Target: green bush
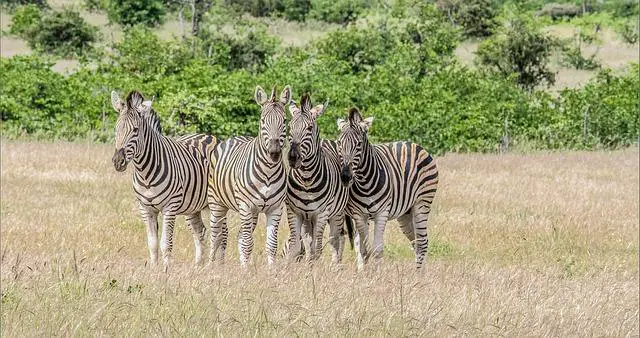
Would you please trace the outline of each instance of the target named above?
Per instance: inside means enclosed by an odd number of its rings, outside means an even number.
[[[108,10],[109,6],[109,0],[84,0],[84,8],[85,8],[89,11],[104,11]]]
[[[493,0],[469,0],[465,1],[457,0],[442,0],[438,2],[438,8],[449,17],[450,20],[463,28],[464,35],[468,37],[483,37],[490,36],[498,24],[496,17],[497,15],[497,9]]]
[[[239,24],[235,26],[235,35],[230,35],[223,32],[217,26],[213,26],[201,32],[200,37],[200,41],[202,45],[203,51],[212,62],[225,67],[230,70],[243,68],[255,71],[259,70],[265,67],[267,63],[275,53],[280,41],[267,33],[267,29],[264,25],[256,24]]]
[[[39,7],[32,4],[16,7],[10,28],[10,33],[14,34],[26,39],[34,34],[36,30],[36,28],[40,22],[42,17],[42,14]]]
[[[301,21],[301,22],[305,21],[307,15],[310,11],[312,5],[311,0],[283,0],[284,11],[284,15],[288,20],[297,21]]]
[[[13,9],[18,7],[23,6],[33,5],[41,9],[49,8],[49,6],[46,0],[2,0],[0,3],[1,7],[6,7],[10,9]]]
[[[162,24],[165,16],[165,11],[162,0],[109,0],[108,14],[109,22],[116,23],[126,26],[144,25],[152,27]]]
[[[555,74],[548,68],[549,58],[557,43],[554,39],[535,28],[526,19],[514,17],[500,33],[484,41],[477,49],[478,62],[492,72],[499,73],[506,77],[515,74],[518,85],[528,91],[543,83],[551,86],[555,81]]]
[[[258,17],[262,17],[269,16],[274,14],[283,12],[285,7],[281,0],[224,0],[224,4],[235,9],[236,10],[243,13],[249,13],[253,16]]]
[[[640,25],[637,21],[635,22],[628,21],[621,24],[617,29],[624,42],[631,44],[635,44],[639,41],[640,29]]]
[[[343,24],[344,25],[354,21],[370,6],[366,0],[346,0],[342,1],[324,0],[311,0],[311,9],[308,16],[314,19],[331,23]]]
[[[81,17],[79,13],[69,9],[65,9],[61,11],[48,13],[38,23],[34,31],[28,34],[28,43],[31,48],[44,52],[66,57],[71,56],[81,56],[92,50],[92,43],[96,41],[98,36],[98,32],[97,27],[90,25]]]
[[[562,62],[561,62],[564,66],[577,69],[592,70],[600,68],[600,64],[596,58],[597,50],[590,57],[585,57],[582,52],[582,40],[580,36],[577,36],[571,39],[562,46]]]

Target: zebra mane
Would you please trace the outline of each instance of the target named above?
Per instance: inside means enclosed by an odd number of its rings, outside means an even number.
[[[156,131],[162,134],[162,130],[159,118],[155,111],[149,106],[149,109],[145,109],[142,107],[144,102],[144,96],[138,90],[133,90],[127,95],[126,102],[129,111],[134,110],[139,113],[142,120],[145,123]]]
[[[362,118],[358,109],[359,108],[353,107],[349,110],[349,116],[348,118],[351,126],[357,126],[358,123],[362,121]]]

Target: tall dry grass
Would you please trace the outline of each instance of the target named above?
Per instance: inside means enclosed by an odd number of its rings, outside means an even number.
[[[413,270],[411,249],[393,221],[386,232],[385,260],[378,271],[355,272],[354,253],[347,248],[345,262],[339,268],[328,265],[328,251],[316,266],[276,264],[271,270],[265,267],[263,222],[257,229],[253,263],[247,271],[241,271],[236,258],[237,219],[232,218],[228,262],[212,269],[192,267],[193,243],[182,219],[177,226],[174,261],[169,275],[145,266],[147,255],[145,231],[134,204],[129,175],[115,173],[110,163],[112,146],[74,143],[3,142],[1,149],[1,199],[0,208],[1,328],[3,336],[82,335],[233,335],[411,336],[416,335],[582,335],[613,336],[638,335],[638,245],[639,149],[610,152],[537,153],[528,155],[449,155],[437,159],[442,179],[430,221],[431,246],[426,270],[418,275]],[[281,243],[289,232],[282,225],[280,233]]]

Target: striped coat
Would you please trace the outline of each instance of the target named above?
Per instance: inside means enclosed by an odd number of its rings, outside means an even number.
[[[340,133],[338,140],[342,155],[342,163],[341,178],[344,184],[350,186],[350,198],[346,208],[348,213],[353,219],[357,230],[355,247],[358,258],[358,265],[361,269],[367,255],[368,235],[368,219],[374,219],[374,241],[373,254],[379,261],[383,252],[383,236],[387,220],[397,219],[405,236],[410,240],[414,248],[417,268],[422,268],[428,247],[427,222],[433,200],[437,189],[438,175],[436,164],[431,155],[418,144],[407,142],[398,142],[373,145],[368,142],[368,130],[373,120],[372,118],[363,119],[357,109],[352,108],[348,120],[337,120]]]
[[[320,255],[322,250],[322,242],[325,224],[330,224],[329,243],[332,249],[332,262],[340,263],[344,246],[344,209],[347,203],[348,195],[348,188],[340,184],[340,171],[341,165],[337,147],[335,142],[321,139],[319,135],[319,128],[316,122],[317,117],[324,113],[327,103],[312,108],[308,94],[301,97],[301,106],[299,107],[292,101],[290,107],[292,119],[289,125],[290,135],[290,150],[288,156],[291,169],[288,174],[287,195],[287,210],[290,232],[287,256],[291,258],[299,255],[302,249],[300,239],[304,244],[304,248],[308,259],[313,259]]]
[[[274,263],[277,246],[277,232],[282,213],[282,207],[286,194],[286,177],[281,155],[285,134],[285,104],[290,101],[291,91],[288,85],[277,99],[274,86],[269,99],[262,88],[257,86],[254,100],[261,106],[260,133],[256,138],[235,137],[221,143],[214,149],[209,180],[209,205],[211,212],[211,242],[210,261],[224,258],[228,236],[227,219],[227,210],[233,210],[239,213],[241,221],[238,245],[241,265],[246,266],[249,261],[253,246],[253,232],[260,212],[267,216],[267,240],[266,247],[268,263]]]
[[[147,236],[151,264],[158,263],[158,224],[157,217],[161,213],[163,217],[162,239],[160,245],[163,256],[164,270],[168,269],[173,243],[173,229],[176,215],[185,215],[188,226],[192,232],[196,249],[195,260],[197,265],[201,260],[205,230],[201,217],[201,212],[207,205],[207,181],[209,161],[208,157],[217,141],[215,137],[201,134],[191,135],[175,140],[163,135],[158,117],[152,109],[150,101],[145,101],[139,92],[133,90],[123,102],[116,93],[112,91],[112,105],[119,114],[116,126],[116,149],[112,159],[116,171],[124,171],[131,161],[133,165],[133,188],[139,204],[139,208],[147,228]]]

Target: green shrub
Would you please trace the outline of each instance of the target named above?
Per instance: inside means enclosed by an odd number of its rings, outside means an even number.
[[[249,13],[253,16],[257,17],[261,17],[270,16],[270,15],[283,12],[285,7],[281,0],[224,0],[224,4],[231,7],[240,12],[245,13]]]
[[[548,69],[549,58],[553,48],[558,44],[555,40],[534,27],[523,18],[513,18],[503,31],[481,43],[477,51],[479,63],[491,71],[501,74],[507,78],[515,73],[517,85],[528,91],[543,83],[551,86],[555,81],[555,74]]]
[[[563,44],[562,49],[562,61],[561,63],[565,66],[577,69],[592,70],[600,68],[600,63],[596,60],[597,50],[589,57],[585,57],[582,52],[582,38],[578,35]]]
[[[27,38],[35,33],[36,28],[41,20],[42,14],[39,7],[32,4],[16,7],[10,28],[10,33],[17,35],[26,39]]]
[[[162,24],[165,16],[165,9],[161,0],[109,0],[108,17],[110,22],[120,24],[124,26],[146,25],[152,27]]]
[[[2,0],[0,3],[1,7],[6,7],[10,9],[13,9],[18,7],[23,6],[33,5],[41,9],[49,8],[49,6],[46,0]]]
[[[108,10],[109,6],[109,0],[84,0],[84,8],[85,8],[89,11],[104,11]]]
[[[307,15],[310,11],[312,5],[311,0],[283,0],[284,11],[284,15],[288,20],[297,21],[305,21]]]
[[[468,37],[483,37],[490,36],[498,24],[496,17],[497,15],[497,10],[493,0],[469,0],[465,1],[457,0],[442,0],[437,2],[440,10],[448,16],[451,21],[463,28],[464,35]]]
[[[210,27],[202,32],[200,38],[204,53],[210,58],[213,63],[223,66],[230,70],[243,68],[255,71],[262,69],[272,57],[280,43],[278,39],[268,34],[266,26],[259,24],[239,24],[235,26],[235,33],[231,35],[225,33],[215,26]]]
[[[44,52],[62,56],[80,56],[85,54],[92,49],[92,43],[96,41],[98,33],[97,27],[90,25],[81,17],[79,13],[69,9],[65,9],[61,11],[48,13],[39,22],[34,32],[29,34],[28,39],[28,43],[31,48]]]
[[[366,0],[347,0],[343,1],[323,0],[311,0],[311,9],[308,16],[314,19],[331,23],[343,24],[344,25],[354,21],[370,6]]]
[[[640,23],[628,21],[621,24],[617,29],[624,42],[631,44],[635,44],[639,41],[640,29]]]

